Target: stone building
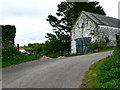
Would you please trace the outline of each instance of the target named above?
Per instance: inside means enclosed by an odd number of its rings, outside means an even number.
[[[110,41],[107,45],[108,47],[115,46],[116,44],[116,34],[120,33],[120,20],[118,19],[117,19],[103,15],[96,14],[84,11],[83,10],[73,26],[71,32],[72,36],[71,34],[71,53],[74,54],[79,53],[77,54],[82,54],[81,52],[87,53],[88,52],[89,52],[88,48],[87,48],[91,42],[98,42],[102,39],[103,40],[106,36]]]

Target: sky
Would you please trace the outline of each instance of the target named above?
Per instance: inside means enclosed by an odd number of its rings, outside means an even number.
[[[16,31],[15,44],[19,44],[20,46],[27,45],[29,44],[27,43],[44,43],[44,41],[48,40],[45,37],[47,33],[53,33],[52,29],[53,29],[50,25],[48,21],[46,21],[48,15],[53,14],[51,15],[55,15],[57,10],[57,5],[61,3],[59,2],[65,1],[63,0],[29,0],[0,0],[0,25],[5,25],[9,24],[10,25],[15,25],[16,29]],[[103,8],[107,15],[108,16],[116,18],[118,18],[118,4],[119,0],[97,0]],[[92,0],[94,1],[96,1],[96,0]]]

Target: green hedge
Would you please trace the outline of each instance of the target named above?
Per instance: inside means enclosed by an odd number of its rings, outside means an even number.
[[[29,56],[25,54],[20,53],[13,45],[10,46],[6,48],[8,49],[3,49],[2,52],[2,67],[5,67],[13,65],[24,62],[29,61],[35,60],[39,59],[39,56],[34,56],[36,55],[30,56]]]
[[[16,30],[15,26],[7,25],[2,25],[2,42],[7,42],[5,41],[13,40],[15,37]]]

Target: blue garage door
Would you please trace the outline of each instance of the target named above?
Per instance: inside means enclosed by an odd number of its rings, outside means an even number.
[[[91,38],[90,37],[86,37],[84,38],[80,38],[76,39],[76,50],[77,54],[85,54],[90,52],[90,50],[89,46],[91,43]]]

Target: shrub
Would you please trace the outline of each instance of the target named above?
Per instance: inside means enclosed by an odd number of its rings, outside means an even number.
[[[61,55],[58,53],[51,53],[47,55],[50,57],[53,58],[57,58]]]
[[[120,39],[117,40],[117,45],[114,51],[114,56],[118,56],[120,59]]]
[[[92,53],[94,50],[94,49],[98,49],[98,43],[96,42],[92,42],[89,47]]]
[[[119,82],[117,81],[120,81],[120,38],[117,42],[117,45],[115,51],[114,49],[114,54],[111,56],[107,58],[97,66],[99,67],[97,68],[99,72],[98,73],[98,79],[100,83],[100,87],[103,88],[118,88],[119,86]]]
[[[119,86],[118,82],[115,82],[119,80],[120,80],[120,75],[119,77],[120,73],[119,70],[120,72],[120,67],[119,69],[120,65],[120,59],[118,57],[114,56],[111,56],[109,57],[105,60],[102,62],[100,63],[102,64],[99,64],[98,68],[97,68],[99,72],[98,73],[98,79],[101,85],[101,88],[115,88]]]
[[[110,41],[108,37],[103,38],[105,39],[105,43],[109,43]]]
[[[107,47],[107,43],[106,43],[102,40],[100,40],[99,45],[99,49],[106,49]]]
[[[45,42],[45,45],[43,47],[43,53],[44,55],[53,54],[57,53],[63,49],[63,47],[61,41],[54,37],[51,38]]]
[[[24,62],[38,59],[40,57],[36,56],[29,56],[25,54],[20,53],[13,45],[10,46],[5,49],[2,49],[2,67],[4,67],[8,66],[13,65]]]
[[[6,25],[2,25],[2,42],[7,42],[5,41],[13,40],[15,37],[16,30],[15,26]]]

